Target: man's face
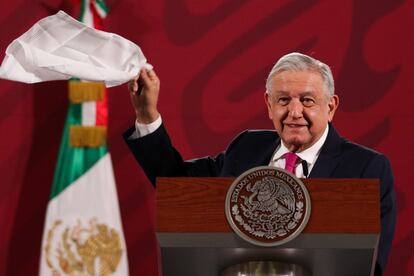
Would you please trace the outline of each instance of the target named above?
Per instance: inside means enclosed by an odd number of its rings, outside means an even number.
[[[276,74],[272,79],[271,91],[265,94],[265,99],[268,109],[269,117],[273,122],[275,128],[284,143],[290,151],[299,152],[311,147],[322,135],[328,123],[332,120],[339,101],[338,96],[327,96],[322,78],[319,73],[311,71],[285,71]]]

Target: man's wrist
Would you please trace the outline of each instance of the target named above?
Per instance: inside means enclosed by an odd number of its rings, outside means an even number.
[[[150,124],[156,121],[160,116],[159,112],[156,110],[152,111],[144,111],[136,112],[136,121],[141,124]]]
[[[161,125],[162,123],[162,119],[160,115],[158,115],[158,118],[154,121],[148,124],[142,123],[137,120],[135,121],[135,125],[136,131],[134,137],[135,138],[139,138],[147,135],[152,133],[158,129]]]

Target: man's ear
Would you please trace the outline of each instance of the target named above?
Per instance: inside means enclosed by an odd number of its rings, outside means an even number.
[[[267,107],[269,119],[273,120],[272,115],[272,111],[271,100],[271,96],[270,96],[268,91],[266,89],[266,92],[264,94],[264,100]]]
[[[339,96],[337,95],[332,95],[334,96],[330,97],[328,104],[328,109],[329,122],[332,122],[335,112],[339,105]]]

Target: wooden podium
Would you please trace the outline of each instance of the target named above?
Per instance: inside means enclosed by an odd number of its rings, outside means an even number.
[[[298,264],[316,276],[327,276],[370,275],[376,255],[380,232],[379,209],[379,181],[371,179],[303,179],[310,194],[312,210],[308,224],[302,233],[295,239],[280,246],[268,248],[256,246],[241,239],[233,232],[226,220],[224,203],[227,191],[234,179],[230,178],[157,178],[156,232],[162,254],[162,265],[163,275],[182,276],[190,275],[205,276],[217,275],[225,268],[231,265],[248,261],[271,260]]]

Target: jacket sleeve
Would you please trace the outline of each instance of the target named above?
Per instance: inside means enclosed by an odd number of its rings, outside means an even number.
[[[130,138],[135,129],[134,127],[131,128],[124,133],[123,137],[135,158],[143,169],[146,175],[153,185],[155,186],[156,182],[156,177],[193,176],[218,176],[222,166],[224,155],[224,153],[220,153],[215,157],[208,157],[186,161],[184,161],[181,155],[173,146],[163,123],[155,132],[140,138],[134,139]]]
[[[381,231],[378,252],[375,275],[381,275],[383,271],[387,261],[391,247],[394,234],[396,219],[396,202],[393,182],[394,182],[391,166],[388,158],[381,154],[376,154],[368,164],[364,172],[363,178],[380,178],[380,209]]]

